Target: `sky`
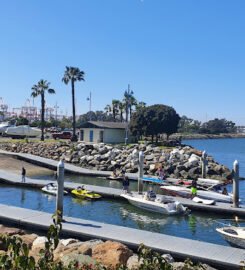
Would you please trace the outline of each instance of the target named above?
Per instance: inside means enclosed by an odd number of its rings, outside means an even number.
[[[66,66],[74,66],[85,72],[85,82],[76,82],[76,114],[86,113],[89,109],[87,98],[91,92],[92,110],[103,110],[107,104],[111,104],[112,99],[121,99],[129,83],[137,100],[146,102],[147,105],[164,104],[173,107],[180,116],[184,115],[203,122],[216,118],[225,118],[234,122],[238,125],[245,125],[245,15],[245,1],[240,0],[86,0],[0,0],[0,99],[12,109],[27,104],[31,94],[31,87],[41,79],[47,80],[56,91],[56,95],[46,95],[47,106],[54,107],[57,101],[59,108],[57,112],[70,115],[72,110],[71,87],[61,82]],[[40,107],[40,98],[33,100],[36,106]]]

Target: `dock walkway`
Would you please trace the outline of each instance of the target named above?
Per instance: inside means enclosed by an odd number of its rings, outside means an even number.
[[[183,260],[189,258],[194,261],[200,261],[221,269],[240,269],[240,262],[244,260],[245,256],[245,251],[241,249],[208,243],[156,233],[102,223],[87,220],[68,217],[64,217],[65,222],[63,224],[62,231],[63,237],[70,237],[79,238],[82,240],[94,239],[111,240],[120,242],[135,250],[142,243],[154,250],[163,253],[170,253],[174,258]],[[52,222],[52,215],[48,213],[21,208],[0,204],[0,222],[6,223],[33,230],[46,231]]]
[[[194,202],[189,199],[178,197],[172,197],[179,201],[185,206],[192,210],[219,214],[224,215],[232,215],[240,217],[245,217],[245,208],[234,208],[231,204],[219,202],[216,202],[216,205],[206,205]],[[0,183],[4,183],[13,185],[18,186],[38,188],[42,188],[44,186],[48,183],[58,183],[55,181],[50,181],[38,179],[26,178],[26,182],[24,183],[21,182],[21,176],[16,174],[7,172],[3,170],[0,170]],[[84,186],[85,188],[94,192],[99,193],[106,198],[117,198],[124,199],[120,197],[121,191],[120,189],[105,187],[85,184]],[[77,187],[82,185],[81,183],[65,182],[63,187],[68,190],[76,189]],[[161,194],[157,196],[162,196]],[[167,196],[170,197],[172,196]]]

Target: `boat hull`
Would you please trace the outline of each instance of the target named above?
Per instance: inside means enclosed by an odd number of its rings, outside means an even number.
[[[241,227],[237,227],[229,226],[231,227],[225,227],[215,229],[224,237],[224,238],[230,245],[241,248],[245,249],[245,229]],[[231,232],[233,231],[238,232],[238,234],[237,235],[233,235]],[[242,234],[239,234],[239,230],[240,232]]]
[[[125,194],[121,194],[121,196],[129,201],[129,203],[135,206],[148,211],[159,213],[166,215],[172,215],[181,214],[186,212],[186,208],[181,205],[180,203],[176,202],[170,202],[162,203],[154,201],[151,201],[145,200],[143,195],[134,197],[133,195]]]

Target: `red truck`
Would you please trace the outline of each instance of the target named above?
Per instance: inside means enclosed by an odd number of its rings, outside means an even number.
[[[53,140],[54,139],[71,139],[72,135],[73,134],[69,131],[61,131],[63,132],[52,133]]]

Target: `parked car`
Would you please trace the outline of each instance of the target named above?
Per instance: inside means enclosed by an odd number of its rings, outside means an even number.
[[[54,139],[71,139],[72,135],[73,134],[69,131],[61,131],[63,132],[52,133],[53,140]]]

